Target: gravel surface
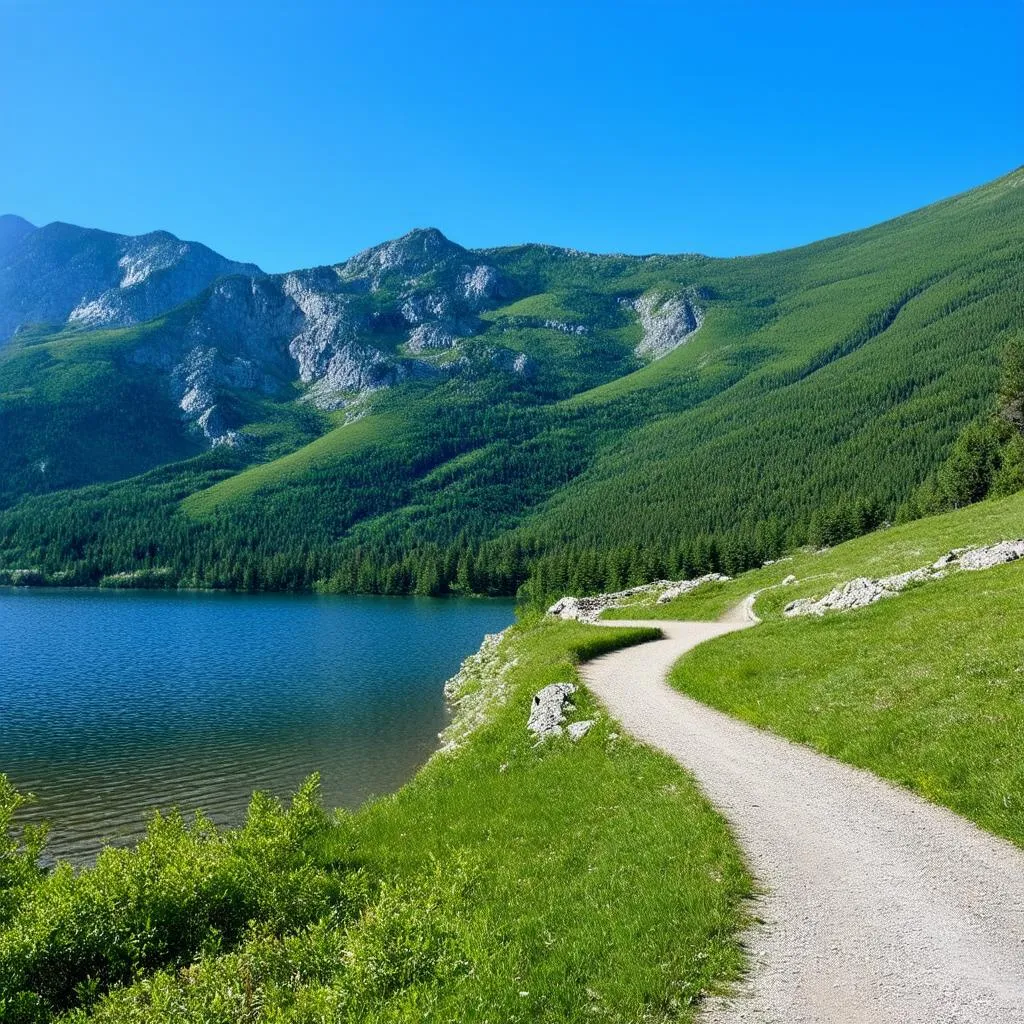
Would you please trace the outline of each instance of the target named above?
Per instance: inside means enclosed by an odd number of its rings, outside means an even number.
[[[982,831],[960,817],[873,776],[725,716],[671,689],[665,681],[670,666],[686,651],[709,638],[752,624],[748,604],[718,623],[658,622],[666,638],[599,658],[581,667],[586,683],[631,734],[671,755],[694,775],[707,796],[729,822],[763,891],[751,911],[761,922],[746,935],[751,973],[728,997],[711,999],[702,1020],[716,1024],[751,1022],[778,1024],[1019,1024],[1024,1021],[1024,851]]]

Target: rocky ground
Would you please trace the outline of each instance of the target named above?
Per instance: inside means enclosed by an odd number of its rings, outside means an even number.
[[[880,578],[858,577],[835,588],[820,599],[802,598],[789,603],[784,610],[785,616],[822,615],[831,611],[848,611],[867,606],[884,598],[895,596],[911,585],[939,579],[954,571],[978,571],[1016,560],[1024,556],[1024,539],[1002,541],[985,547],[954,549],[931,564],[911,571]]]
[[[575,620],[587,623],[596,623],[604,610],[623,607],[635,602],[635,598],[656,596],[656,603],[666,603],[706,583],[728,581],[730,577],[717,573],[712,573],[691,580],[675,581],[664,580],[638,586],[617,592],[583,597],[565,596],[548,608],[548,614],[566,620]]]

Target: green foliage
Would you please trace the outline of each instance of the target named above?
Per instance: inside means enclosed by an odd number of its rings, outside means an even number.
[[[971,424],[958,438],[947,459],[938,472],[937,487],[945,507],[958,508],[977,501],[986,496],[992,484],[999,462],[999,440],[992,428],[978,424]]]
[[[931,514],[972,504],[990,495],[996,496],[1012,494],[1024,487],[1024,349],[1019,342],[1010,342],[1003,354],[1002,374],[998,391],[998,411],[977,422],[969,423],[956,440],[949,454],[933,476],[926,480],[901,511],[902,518]]]
[[[105,848],[93,869],[77,872],[64,863],[37,879],[24,895],[0,935],[0,1018],[12,1022],[46,1020],[55,1012],[90,1003],[111,988],[162,966],[185,964],[202,951],[235,944],[254,922],[280,935],[331,915],[350,913],[359,888],[349,878],[320,871],[311,862],[306,848],[328,825],[317,799],[318,785],[315,776],[298,792],[287,810],[265,795],[254,796],[244,828],[222,833],[199,814],[190,825],[177,813],[153,816],[144,839],[135,849]]]
[[[23,898],[42,877],[39,860],[46,838],[46,828],[41,826],[28,826],[17,829],[14,823],[15,814],[32,798],[19,794],[5,774],[0,773],[0,928],[5,926],[19,907]]]

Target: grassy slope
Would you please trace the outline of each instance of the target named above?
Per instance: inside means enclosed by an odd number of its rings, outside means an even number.
[[[135,477],[154,468],[208,452],[209,444],[197,431],[188,429],[169,393],[165,375],[131,358],[138,347],[160,343],[163,333],[179,329],[187,305],[167,316],[136,327],[87,331],[26,332],[6,347],[0,359],[0,433],[7,441],[0,453],[0,508],[25,495]],[[290,401],[288,391],[277,401],[245,392],[227,395],[220,406],[231,422],[248,424],[244,432],[259,445],[259,456],[272,460],[305,444],[326,428],[328,419],[307,405]]]
[[[23,494],[136,475],[162,463],[199,453],[203,445],[183,433],[178,414],[155,371],[125,363],[120,358],[128,345],[140,343],[148,330],[160,330],[161,320],[143,328],[66,334],[8,345],[0,362],[0,433],[5,441],[0,456],[0,507]]]
[[[432,1020],[550,1021],[687,1019],[701,991],[735,975],[741,961],[734,934],[742,922],[738,904],[750,885],[726,828],[675,763],[636,743],[608,738],[615,725],[604,717],[577,746],[563,740],[535,750],[523,728],[531,694],[545,684],[575,677],[574,662],[622,644],[627,633],[607,637],[586,627],[541,621],[515,627],[506,642],[517,660],[508,678],[510,700],[458,756],[438,758],[396,796],[372,804],[356,818],[354,833],[339,852],[408,873],[432,857],[444,864],[465,859],[479,867],[479,888],[460,925],[468,948],[475,951],[473,973],[443,992]],[[576,718],[600,714],[587,694],[580,690]]]
[[[700,281],[716,295],[699,347],[691,344],[652,366],[572,400],[573,406],[609,408],[641,398],[650,412],[648,419],[604,452],[588,471],[559,492],[529,528],[551,538],[568,532],[596,544],[630,542],[654,535],[668,515],[675,516],[680,529],[696,533],[739,520],[751,523],[836,500],[842,492],[873,495],[892,506],[910,483],[922,479],[954,437],[958,424],[976,415],[993,390],[1001,347],[1024,330],[1019,296],[1023,282],[1019,224],[1024,214],[1024,172],[1019,171],[991,185],[876,227],[796,250],[748,259],[706,262],[699,267]],[[689,409],[677,392],[689,376],[693,389],[716,377],[723,386]],[[622,516],[622,509],[643,510],[643,516]]]
[[[1024,213],[1022,171],[982,189],[870,229],[787,252],[734,260],[658,257],[648,261],[610,260],[588,264],[585,257],[499,251],[497,261],[541,291],[486,315],[495,324],[524,316],[601,324],[606,341],[624,330],[612,294],[698,285],[710,294],[708,319],[693,341],[653,364],[624,376],[613,376],[622,352],[606,364],[614,378],[591,388],[568,368],[594,359],[585,342],[553,331],[519,330],[501,332],[494,339],[557,365],[560,386],[573,392],[559,404],[536,409],[530,435],[558,427],[585,455],[584,472],[538,492],[550,501],[524,507],[524,534],[552,542],[567,533],[593,545],[654,542],[670,516],[694,533],[777,517],[792,518],[852,490],[895,504],[934,466],[962,425],[980,410],[994,388],[1000,350],[1024,325],[1015,295],[1021,287],[1020,222]],[[195,507],[212,508],[223,498],[237,499],[265,484],[286,484],[305,455],[196,499]],[[417,495],[416,506],[429,531],[433,497]],[[894,471],[880,476],[874,469],[883,450]],[[620,515],[631,507],[645,509],[644,517]],[[503,439],[499,431],[479,444]],[[506,472],[524,474],[519,463]]]
[[[654,609],[632,608],[629,617],[713,618],[744,595],[795,573],[799,583],[764,592],[756,607],[764,622],[753,630],[720,638],[691,652],[674,668],[673,685],[724,711],[882,775],[956,811],[1024,846],[1024,767],[1019,756],[1019,738],[1024,728],[1024,565],[1017,563],[975,573],[958,573],[858,611],[792,619],[782,617],[784,604],[798,596],[820,596],[837,584],[859,575],[878,576],[927,564],[949,549],[1024,535],[1024,496],[1017,495],[868,535],[820,554],[805,553]]]
[[[385,416],[375,416],[362,419],[350,424],[336,426],[329,432],[292,452],[272,461],[255,465],[206,489],[193,493],[182,504],[187,514],[195,516],[208,515],[223,505],[246,497],[265,487],[272,487],[301,476],[312,469],[328,466],[342,456],[358,456],[363,447],[383,437],[391,426],[391,421]]]

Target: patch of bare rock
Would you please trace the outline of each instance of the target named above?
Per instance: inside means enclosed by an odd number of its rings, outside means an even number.
[[[595,723],[594,719],[578,721],[565,726],[566,715],[573,707],[572,696],[577,690],[576,684],[567,682],[552,683],[538,691],[533,698],[527,728],[540,741],[567,733],[573,742],[578,742],[590,729]]]

